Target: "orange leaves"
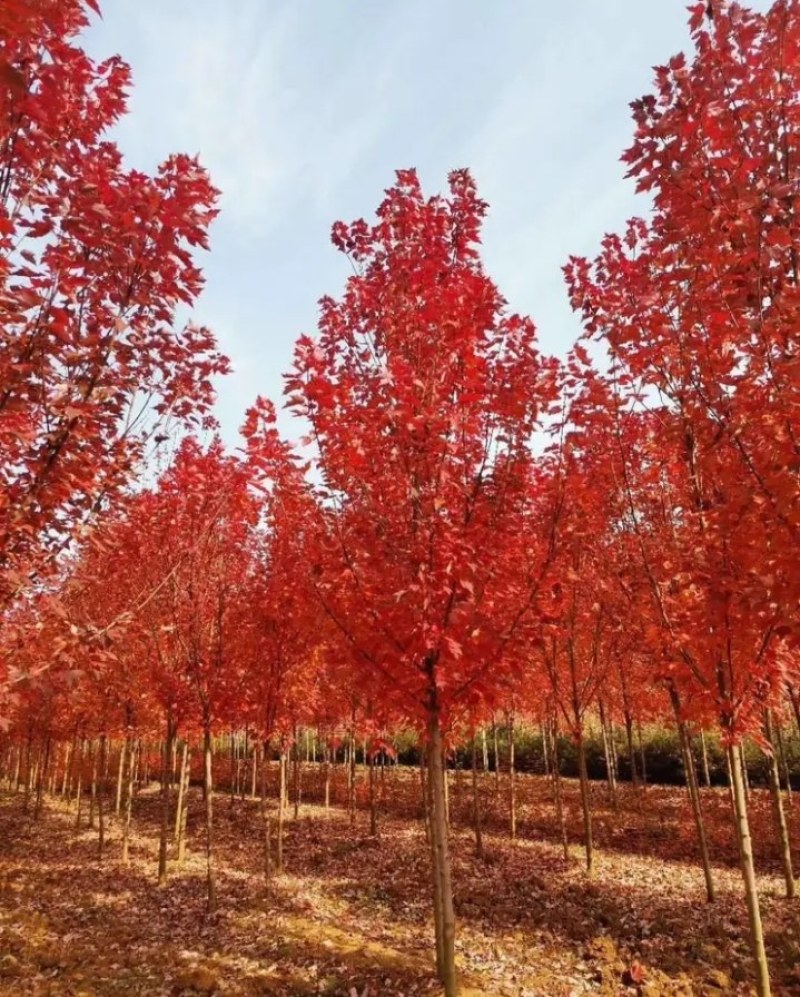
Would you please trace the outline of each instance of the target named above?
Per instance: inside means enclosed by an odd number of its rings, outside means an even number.
[[[105,134],[125,108],[130,72],[118,58],[97,64],[75,45],[75,35],[87,24],[87,9],[99,12],[95,0],[64,0],[60,3],[8,0],[0,5],[0,135],[14,138],[2,144],[6,202],[15,205],[14,213],[0,212],[1,271],[10,273],[0,304],[0,394],[6,401],[0,432],[0,563],[17,576],[43,584],[59,563],[58,556],[99,508],[115,499],[135,470],[160,419],[169,414],[177,423],[208,419],[213,394],[209,378],[228,369],[209,331],[191,325],[182,335],[172,331],[178,301],[191,305],[203,283],[190,247],[205,245],[207,228],[215,212],[216,192],[195,158],[173,155],[154,177],[123,169],[120,154]],[[12,574],[0,574],[0,608],[27,593],[7,581]],[[22,76],[39,81],[29,92]]]
[[[622,499],[618,532],[629,535],[640,579],[627,582],[649,592],[649,602],[640,603],[645,635],[654,655],[653,670],[701,702],[704,714],[738,730],[759,722],[757,706],[782,670],[779,633],[793,618],[800,580],[793,558],[782,555],[795,547],[797,480],[794,447],[800,391],[794,344],[798,307],[794,246],[798,240],[790,194],[797,186],[797,168],[780,150],[794,141],[796,109],[786,106],[768,123],[762,110],[774,104],[774,80],[786,77],[787,92],[798,92],[800,70],[786,63],[785,47],[800,40],[800,22],[777,3],[763,15],[729,3],[695,3],[689,10],[696,51],[656,71],[655,91],[634,103],[635,138],[623,157],[640,188],[655,193],[651,220],[631,222],[623,236],[607,236],[595,262],[571,259],[565,269],[572,305],[581,310],[587,336],[601,340],[611,362],[608,402],[594,390],[595,411],[580,410],[586,429],[567,438],[585,461],[594,447],[615,464],[613,477],[600,480]]]
[[[400,693],[404,708],[420,719],[432,688],[445,711],[454,706],[463,686],[480,699],[508,666],[508,652],[532,603],[529,591],[537,572],[525,573],[514,553],[523,541],[522,523],[535,500],[530,490],[528,440],[556,393],[555,366],[538,354],[531,320],[505,313],[503,299],[480,265],[477,249],[485,208],[467,171],[452,173],[447,196],[425,199],[415,172],[405,169],[378,208],[376,222],[335,223],[332,234],[333,244],[359,262],[340,300],[322,299],[319,339],[300,338],[287,382],[289,406],[311,422],[323,484],[318,589],[342,639],[341,653],[377,697]]]

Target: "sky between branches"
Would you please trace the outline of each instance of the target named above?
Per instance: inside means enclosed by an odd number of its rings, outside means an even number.
[[[617,158],[633,134],[627,103],[650,89],[651,67],[687,45],[685,4],[679,0],[567,0],[559,3],[528,0],[185,0],[111,0],[84,40],[95,58],[120,53],[132,66],[135,84],[129,112],[115,135],[131,165],[151,170],[169,151],[198,152],[222,193],[222,214],[212,230],[212,252],[201,260],[208,282],[194,317],[213,328],[235,369],[219,386],[218,414],[225,440],[234,444],[244,411],[259,393],[278,400],[296,336],[315,329],[318,297],[339,291],[350,270],[328,241],[331,222],[371,216],[397,168],[416,166],[428,194],[444,190],[449,169],[468,165],[492,211],[484,229],[484,262],[513,309],[534,317],[544,351],[563,355],[580,330],[569,308],[559,269],[569,253],[593,254],[603,234],[644,209]],[[281,429],[296,437],[299,431],[283,412]],[[750,6],[765,10],[768,0],[755,0]]]

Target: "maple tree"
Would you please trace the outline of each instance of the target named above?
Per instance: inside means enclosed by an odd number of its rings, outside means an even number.
[[[443,739],[454,705],[463,699],[486,697],[498,673],[509,665],[522,620],[532,610],[545,566],[535,561],[521,574],[511,559],[528,504],[529,438],[554,395],[554,365],[537,354],[531,321],[505,312],[503,299],[481,268],[476,246],[485,209],[466,170],[451,173],[449,197],[424,198],[415,172],[401,170],[378,210],[376,223],[335,224],[332,239],[357,268],[340,300],[322,299],[318,339],[300,338],[287,384],[289,404],[311,424],[321,477],[320,500],[326,510],[316,542],[315,589],[326,612],[350,649],[352,662],[380,696],[393,696],[426,732],[433,808],[433,876],[438,970],[448,994],[455,993],[454,923],[444,806]]]
[[[794,334],[797,293],[795,198],[798,97],[796,55],[800,39],[797,3],[777,2],[762,16],[733,3],[696,4],[689,22],[696,53],[692,63],[680,54],[656,72],[657,92],[633,104],[637,138],[623,157],[640,190],[653,193],[652,218],[631,220],[623,237],[608,236],[598,261],[572,260],[566,271],[574,304],[583,310],[587,332],[606,341],[613,363],[639,398],[654,391],[663,399],[658,455],[670,478],[672,549],[646,553],[646,568],[673,662],[676,685],[687,684],[701,697],[695,704],[716,716],[726,739],[760,995],[770,993],[742,778],[741,739],[747,731],[761,737],[760,716],[782,693],[790,655],[780,653],[781,641],[794,638],[793,588],[796,572],[784,559],[794,528],[797,489],[794,403],[797,387]],[[664,493],[664,471],[653,471],[650,483]]]
[[[160,886],[201,852],[208,914],[218,908],[217,862],[233,869],[246,843],[275,910],[297,884],[283,875],[285,857],[299,876],[358,851],[402,897],[424,847],[429,851],[438,976],[448,997],[456,994],[455,909],[475,910],[488,882],[520,924],[544,910],[547,927],[578,894],[581,950],[587,920],[599,923],[597,895],[572,865],[576,842],[599,884],[630,875],[634,852],[699,861],[710,905],[731,880],[724,868],[738,848],[759,996],[771,993],[766,951],[780,952],[763,928],[756,867],[773,862],[794,897],[791,718],[800,730],[796,546],[798,520],[797,205],[800,0],[777,0],[764,15],[722,0],[690,7],[691,53],[656,69],[655,92],[633,103],[636,137],[623,158],[652,210],[603,242],[596,259],[570,258],[564,276],[585,332],[562,362],[539,355],[532,320],[511,313],[479,258],[486,209],[467,170],[450,173],[446,195],[425,197],[415,170],[399,170],[373,221],[336,222],[331,239],[353,269],[339,298],[322,298],[317,335],[299,337],[284,399],[308,434],[297,450],[279,435],[273,403],[259,397],[246,414],[240,451],[197,434],[213,426],[211,378],[228,367],[207,330],[175,323],[203,285],[193,252],[205,246],[217,195],[197,160],[175,155],[152,177],[126,169],[107,133],[124,111],[131,80],[123,61],[93,62],[76,41],[96,7],[92,0],[8,0],[0,14],[0,778],[39,833],[69,810],[75,835],[96,828],[98,871],[118,853],[130,870],[143,860],[134,842],[153,825]],[[480,876],[452,887],[450,826],[471,826]],[[562,845],[535,904],[528,897],[534,851],[518,842],[540,835]],[[686,798],[646,785],[659,738],[667,740]],[[641,931],[609,986],[641,987],[657,975],[641,958],[649,943]],[[643,914],[613,890],[615,910],[601,913],[621,937]],[[694,930],[714,923],[713,906],[682,904]],[[470,975],[469,948],[481,944],[467,913],[459,974]],[[711,793],[710,754],[731,793]],[[157,467],[147,460],[174,433],[181,437]],[[202,783],[204,821],[186,818]],[[517,880],[526,884],[524,909],[506,896]],[[359,839],[359,811],[369,814],[369,838]],[[687,891],[684,873],[658,873]],[[328,829],[344,839],[325,855]],[[324,805],[325,836],[313,826]],[[775,924],[776,897],[762,915]]]
[[[203,282],[192,251],[207,244],[207,229],[215,214],[216,192],[196,160],[182,154],[169,157],[153,177],[123,167],[121,155],[106,135],[124,111],[130,82],[129,68],[117,57],[97,64],[74,43],[95,3],[67,0],[63,3],[21,2],[4,6],[0,46],[0,486],[0,599],[3,610],[55,567],[55,555],[133,474],[148,446],[158,441],[167,420],[182,422],[208,418],[212,399],[211,377],[228,369],[209,330],[190,324],[178,333],[174,328],[178,306],[192,304]]]

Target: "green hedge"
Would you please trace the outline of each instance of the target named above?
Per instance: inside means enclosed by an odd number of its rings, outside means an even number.
[[[649,724],[642,730],[647,782],[676,785],[685,784],[684,771],[677,731]],[[515,731],[515,763],[517,771],[544,775],[545,769],[541,731],[518,725]],[[597,726],[588,731],[586,739],[587,770],[591,779],[602,780],[607,778],[602,736]],[[726,760],[717,735],[710,733],[705,736],[711,782],[715,785],[727,785]],[[748,742],[745,748],[748,776],[753,785],[767,786],[768,778],[768,759],[754,743]],[[569,736],[559,735],[560,770],[566,777],[578,777],[577,747]],[[791,737],[788,731],[784,731],[784,741],[793,787],[800,789],[800,742],[795,731]],[[419,748],[416,736],[409,732],[396,737],[399,763],[409,765],[419,765]],[[624,729],[614,728],[618,762],[618,777],[622,782],[630,779],[631,769]],[[508,732],[505,726],[497,728],[501,771],[506,771],[508,763]],[[449,765],[467,768],[471,765],[471,742],[458,748]],[[704,781],[700,739],[692,739],[699,781]],[[490,730],[487,737],[490,770],[494,769],[493,738]],[[638,740],[634,738],[637,771],[641,772]],[[482,743],[477,739],[478,764],[482,767],[483,756]]]

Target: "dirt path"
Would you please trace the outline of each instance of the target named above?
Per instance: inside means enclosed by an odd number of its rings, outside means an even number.
[[[368,838],[362,814],[353,828],[342,810],[303,805],[300,819],[287,827],[286,874],[276,878],[267,897],[258,871],[261,838],[256,808],[250,802],[219,800],[219,913],[206,916],[200,801],[191,802],[189,856],[183,870],[173,870],[166,888],[156,886],[156,798],[145,792],[138,798],[131,866],[119,864],[119,830],[111,824],[106,860],[96,861],[96,830],[74,831],[74,813],[51,801],[38,824],[22,812],[21,797],[0,797],[0,995],[171,995],[215,992],[220,995],[409,995],[438,993],[431,971],[427,852],[423,833],[415,822],[394,818],[382,822],[379,841]],[[737,870],[718,868],[720,900],[713,910],[704,903],[702,876],[696,866],[613,850],[600,851],[597,876],[589,883],[581,870],[578,849],[568,866],[555,846],[539,840],[511,845],[500,836],[489,836],[487,861],[476,860],[467,831],[454,832],[454,846],[459,958],[466,997],[481,995],[686,994],[749,993],[750,968]],[[762,877],[764,910],[776,995],[800,994],[800,905],[782,900],[778,878]],[[649,806],[658,805],[658,793],[651,793]]]

